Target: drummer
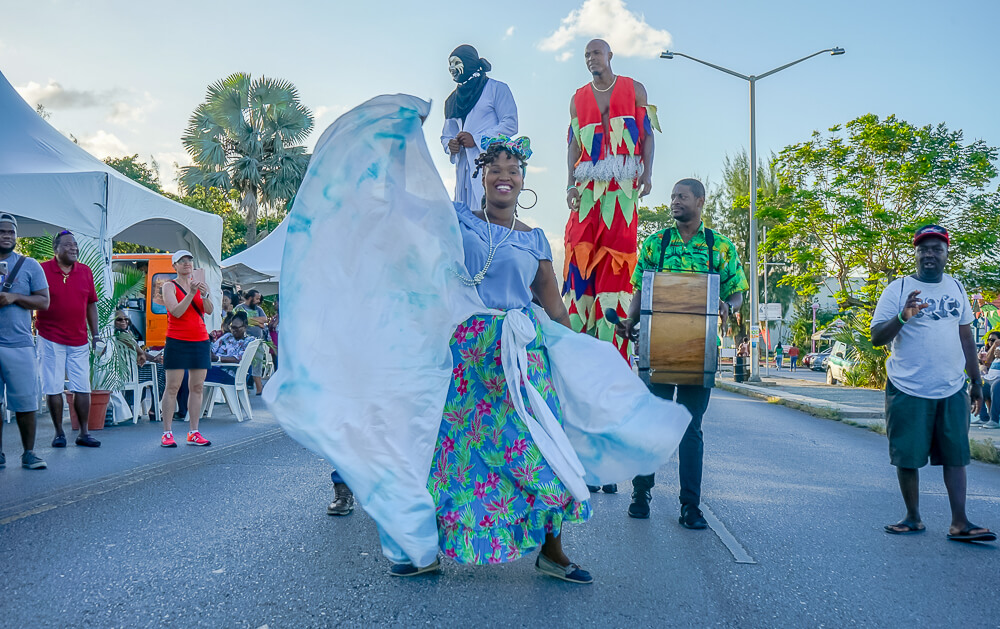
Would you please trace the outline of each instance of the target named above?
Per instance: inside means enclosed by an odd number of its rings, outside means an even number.
[[[695,179],[683,179],[673,186],[670,208],[676,226],[655,233],[645,239],[638,252],[638,262],[631,279],[634,291],[628,318],[617,326],[619,335],[636,339],[636,326],[640,313],[642,277],[645,271],[717,273],[720,277],[720,291],[719,316],[724,331],[729,314],[741,308],[748,283],[735,247],[729,239],[705,227],[702,221],[702,212],[706,196],[704,184]],[[711,389],[705,386],[650,384],[651,391],[660,398],[674,399],[688,409],[693,418],[678,448],[681,511],[678,523],[689,529],[703,529],[708,526],[699,507],[702,473],[703,449],[702,417],[708,405]],[[648,518],[654,475],[634,477],[632,500],[627,515],[636,518]],[[709,264],[709,249],[712,257]]]

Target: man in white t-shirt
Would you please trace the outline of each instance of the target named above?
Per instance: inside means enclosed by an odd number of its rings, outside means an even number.
[[[919,513],[919,469],[928,463],[941,466],[953,515],[948,538],[955,541],[970,542],[995,541],[996,535],[986,528],[971,524],[966,515],[966,468],[970,461],[969,438],[970,398],[973,412],[977,412],[982,401],[982,389],[975,341],[970,325],[973,319],[969,298],[960,282],[944,272],[950,243],[948,232],[938,225],[927,225],[917,230],[914,239],[917,273],[891,281],[880,297],[871,324],[872,343],[877,347],[891,344],[891,355],[887,361],[886,422],[891,464],[896,466],[898,479],[907,512],[903,520],[884,529],[889,534],[909,534],[923,532],[925,528]],[[971,388],[966,394],[966,374],[971,380]]]

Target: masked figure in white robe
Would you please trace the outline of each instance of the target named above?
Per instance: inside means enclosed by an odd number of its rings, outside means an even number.
[[[487,77],[486,73],[492,69],[490,63],[479,56],[478,50],[469,45],[461,45],[452,52],[449,58],[449,70],[453,79],[458,85],[445,102],[445,122],[441,137],[442,146],[456,168],[456,179],[454,200],[476,210],[480,209],[484,192],[481,177],[475,177],[475,160],[482,152],[481,141],[482,137],[513,136],[518,132],[517,108],[509,87],[504,83]]]

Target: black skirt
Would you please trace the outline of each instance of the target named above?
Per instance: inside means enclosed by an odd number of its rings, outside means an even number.
[[[211,365],[211,340],[197,341],[185,341],[167,337],[164,349],[164,359],[163,366],[164,370],[183,369],[209,369]]]

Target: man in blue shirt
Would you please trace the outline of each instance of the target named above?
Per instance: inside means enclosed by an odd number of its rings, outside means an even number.
[[[15,413],[23,448],[22,467],[29,469],[45,469],[47,464],[33,452],[36,426],[36,413],[40,396],[38,381],[38,368],[31,328],[31,310],[46,310],[49,305],[49,289],[43,270],[37,261],[15,253],[17,222],[13,215],[0,212],[0,274],[2,281],[0,288],[0,399],[5,397],[7,409]],[[6,466],[6,460],[2,450],[2,423],[0,423],[0,469]]]

